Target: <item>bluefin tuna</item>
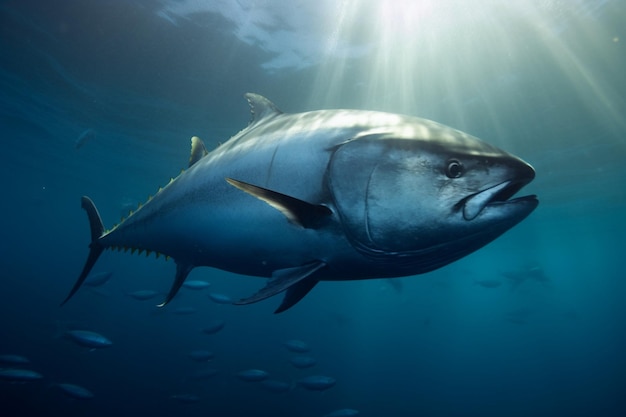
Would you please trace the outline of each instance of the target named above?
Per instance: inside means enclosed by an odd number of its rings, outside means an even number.
[[[320,281],[390,278],[426,273],[451,263],[484,246],[526,218],[539,204],[535,195],[513,197],[536,176],[533,168],[525,161],[463,132],[426,119],[389,113],[357,110],[323,110],[294,114],[282,113],[270,100],[255,94],[245,95],[253,111],[249,126],[209,153],[198,137],[193,137],[189,167],[133,213],[110,230],[106,230],[94,202],[84,195],[81,201],[89,220],[91,236],[87,261],[63,304],[75,294],[104,250],[113,249],[172,257],[176,264],[174,283],[160,306],[170,302],[194,267],[208,266],[239,274],[269,278],[261,291],[234,303],[249,304],[286,292],[276,313],[286,310],[298,302]]]

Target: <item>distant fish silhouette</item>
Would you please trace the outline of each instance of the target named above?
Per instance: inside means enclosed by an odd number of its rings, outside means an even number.
[[[267,379],[269,376],[268,372],[258,369],[249,369],[247,370],[241,371],[236,374],[237,377],[242,380],[248,382],[259,382]]]
[[[262,380],[260,384],[265,390],[276,393],[281,393],[289,391],[293,388],[294,384],[289,382],[279,380],[271,379]]]
[[[182,285],[183,287],[194,290],[201,290],[206,288],[210,286],[210,283],[206,281],[200,280],[186,280]]]
[[[94,287],[98,287],[106,283],[111,278],[113,273],[108,271],[106,272],[100,272],[89,275],[85,280],[84,285]]]
[[[25,364],[30,363],[30,360],[24,356],[15,354],[1,354],[0,357],[0,364],[16,365],[21,364]]]
[[[290,359],[290,363],[295,367],[301,369],[309,368],[315,365],[316,361],[313,357],[309,356],[295,356]]]
[[[542,267],[538,265],[533,265],[529,266],[526,266],[520,269],[513,271],[506,271],[501,273],[501,275],[508,279],[511,284],[513,289],[515,289],[525,282],[532,280],[536,282],[544,283],[548,283],[550,279],[545,273]]]
[[[170,396],[170,398],[175,400],[183,404],[191,404],[196,403],[200,401],[200,397],[194,394],[186,393],[182,393],[178,394],[175,394]]]
[[[292,352],[302,353],[310,351],[310,347],[303,341],[295,339],[290,339],[292,340],[287,340],[284,344],[287,349]]]
[[[0,369],[0,380],[15,382],[22,382],[38,380],[44,377],[39,373],[31,370],[21,369]]]
[[[80,148],[87,142],[95,138],[96,134],[96,132],[92,129],[87,129],[81,133],[78,138],[75,142],[75,149],[79,149]]]
[[[352,417],[357,416],[360,414],[358,410],[346,408],[344,409],[339,409],[331,412],[325,415],[324,417]]]
[[[397,293],[401,293],[403,290],[404,286],[403,281],[397,278],[388,278],[390,279],[386,279],[386,281]]]
[[[205,327],[204,327],[202,331],[206,334],[212,335],[222,330],[226,323],[222,320],[215,320],[211,322]]]
[[[86,400],[94,398],[94,394],[87,389],[81,386],[73,384],[67,383],[59,383],[55,385],[60,388],[63,393],[69,397],[82,400]]]
[[[139,290],[132,292],[128,293],[129,296],[137,300],[143,301],[151,299],[159,295],[159,292],[158,292],[154,290]]]
[[[475,281],[475,284],[479,285],[485,288],[496,288],[501,286],[502,282],[498,280],[483,279],[485,280],[481,280]]]
[[[213,292],[209,294],[209,298],[214,302],[218,304],[232,304],[233,302],[232,298],[224,294]]]
[[[328,376],[318,375],[312,375],[298,380],[298,384],[308,390],[317,391],[323,391],[330,388],[335,385],[336,381],[334,378]]]
[[[95,332],[84,330],[71,330],[64,333],[65,337],[77,344],[81,346],[87,347],[91,349],[103,348],[111,346],[112,342],[107,338]]]

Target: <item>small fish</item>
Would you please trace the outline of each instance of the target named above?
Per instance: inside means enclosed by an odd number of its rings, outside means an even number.
[[[207,288],[211,285],[209,282],[201,280],[187,280],[181,285],[186,288],[194,290],[201,290]]]
[[[211,292],[213,293],[209,293],[209,298],[214,302],[220,304],[232,304],[233,302],[232,298],[224,294]]]
[[[180,307],[172,310],[172,313],[178,315],[188,315],[196,313],[198,311],[197,309],[193,307],[188,306],[186,307]]]
[[[207,326],[202,329],[203,333],[211,335],[214,334],[222,330],[226,323],[222,320],[215,320],[211,322]]]
[[[65,332],[65,336],[72,341],[78,345],[94,349],[109,347],[112,345],[112,342],[107,338],[102,335],[95,332],[83,330],[73,330]]]
[[[325,415],[324,417],[350,417],[357,416],[360,414],[358,410],[346,408],[342,409],[339,409],[331,412]]]
[[[385,281],[398,293],[402,293],[404,286],[403,282],[401,279],[395,278],[390,278]]]
[[[94,394],[87,389],[81,386],[69,383],[59,383],[55,385],[57,385],[62,391],[66,395],[72,398],[77,399],[85,400],[94,398]]]
[[[184,393],[180,393],[182,394],[174,394],[169,397],[181,403],[188,404],[196,403],[200,401],[200,397],[194,394]]]
[[[206,350],[195,350],[189,353],[189,357],[193,360],[199,362],[206,362],[212,360],[215,356],[213,352]]]
[[[128,295],[137,300],[144,301],[149,300],[159,295],[159,292],[158,292],[154,290],[140,290],[128,293]]]
[[[293,384],[288,382],[272,379],[267,379],[262,381],[261,381],[260,385],[266,390],[271,392],[280,393],[287,392],[293,388]]]
[[[505,278],[509,279],[513,290],[515,289],[525,282],[531,280],[545,284],[546,284],[551,280],[545,273],[542,267],[538,265],[527,265],[517,270],[511,271],[506,271],[501,273]]]
[[[0,355],[0,363],[12,365],[26,364],[31,362],[29,359],[21,355],[11,354],[4,354]]]
[[[290,359],[290,363],[295,367],[299,369],[303,369],[312,367],[316,364],[316,360],[313,357],[309,356],[295,356]]]
[[[307,352],[310,350],[309,346],[305,342],[300,340],[293,339],[291,340],[287,340],[284,344],[287,349],[292,352],[302,353]]]
[[[112,277],[113,273],[111,272],[99,272],[94,274],[90,274],[85,280],[84,285],[92,287],[98,287],[104,284]]]
[[[204,380],[209,379],[217,375],[219,372],[217,369],[213,368],[202,368],[204,369],[199,369],[195,371],[195,372],[191,374],[190,378],[194,380]]]
[[[244,381],[251,382],[257,382],[262,381],[268,378],[269,376],[268,372],[258,369],[250,369],[241,371],[236,374],[238,378]]]
[[[496,288],[501,286],[502,282],[498,280],[483,279],[485,280],[481,280],[475,281],[475,284],[479,285],[485,288]]]
[[[323,391],[328,389],[335,385],[336,381],[333,377],[318,375],[312,375],[298,380],[298,384],[306,389],[314,391]]]
[[[81,133],[78,138],[75,142],[75,149],[79,149],[80,148],[87,142],[95,138],[96,134],[96,132],[92,129],[87,129]]]
[[[15,382],[22,382],[38,380],[44,377],[39,373],[31,370],[21,369],[0,369],[0,380],[3,380]]]

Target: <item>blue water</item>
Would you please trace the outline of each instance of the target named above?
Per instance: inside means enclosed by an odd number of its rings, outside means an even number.
[[[357,409],[363,416],[626,416],[626,282],[624,278],[626,186],[626,34],[624,1],[528,1],[524,2],[400,1],[237,1],[7,0],[0,4],[0,113],[2,200],[0,207],[0,354],[23,354],[31,363],[18,366],[42,373],[43,379],[24,383],[0,381],[0,416],[146,415],[159,416],[321,416],[341,408]],[[245,127],[250,117],[243,93],[262,93],[287,113],[326,108],[374,109],[426,117],[459,128],[524,158],[536,168],[537,178],[524,189],[539,196],[539,208],[515,228],[476,253],[432,273],[389,281],[323,282],[290,311],[274,316],[280,296],[247,307],[215,303],[207,295],[213,292],[240,299],[261,288],[263,280],[206,268],[195,269],[189,278],[212,283],[206,290],[183,289],[170,305],[158,310],[155,300],[139,301],[126,294],[139,290],[168,291],[175,272],[173,261],[106,251],[93,272],[113,271],[111,280],[98,288],[83,287],[67,305],[58,307],[77,278],[88,252],[89,228],[79,197],[89,195],[97,204],[106,226],[114,225],[126,209],[143,201],[187,165],[190,136],[199,135],[211,149]],[[235,375],[245,369],[261,369],[288,383],[313,374],[334,377],[337,384],[322,393],[297,387],[281,393],[266,391],[259,383],[241,381]],[[111,339],[113,346],[93,351],[70,342],[63,333],[74,328],[95,331]],[[293,339],[305,341],[317,363],[309,369],[294,368],[284,342]],[[75,383],[94,393],[94,399],[76,400],[63,394],[57,383]],[[214,359],[204,364],[193,361],[189,353],[200,348],[214,352]],[[214,320],[224,320],[224,329],[210,336],[201,331]],[[193,380],[194,371],[212,368],[218,373],[203,380]],[[95,133],[77,149],[76,142],[88,128]],[[191,314],[175,314],[174,309],[194,307]]]

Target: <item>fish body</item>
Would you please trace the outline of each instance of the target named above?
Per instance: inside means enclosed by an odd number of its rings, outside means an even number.
[[[212,335],[220,331],[224,328],[225,324],[226,323],[222,320],[218,319],[214,319],[206,326],[201,330],[206,334]]]
[[[289,351],[299,353],[304,353],[310,351],[310,349],[309,345],[305,342],[301,340],[295,339],[290,339],[285,342],[284,345]]]
[[[24,369],[18,369],[13,368],[9,369],[0,369],[0,380],[4,380],[14,382],[22,382],[38,380],[44,378],[41,374],[35,371]]]
[[[26,364],[30,363],[30,360],[24,356],[15,354],[0,354],[0,364],[17,365],[22,364]]]
[[[293,383],[279,380],[271,379],[264,379],[260,384],[265,390],[276,393],[281,393],[290,391],[293,387]]]
[[[308,390],[315,391],[323,391],[328,389],[334,386],[336,382],[335,378],[327,376],[319,375],[313,375],[301,379],[297,381],[299,385],[303,387]]]
[[[109,347],[113,344],[109,339],[102,335],[98,333],[90,331],[82,330],[71,330],[66,332],[65,331],[65,336],[72,341],[77,344],[81,346],[87,347],[91,349],[97,349],[102,348]]]
[[[211,283],[201,280],[188,280],[182,285],[185,287],[189,289],[196,290],[201,290],[209,287]]]
[[[194,350],[189,353],[189,357],[193,360],[197,362],[206,362],[211,360],[216,356],[213,352],[205,350]]]
[[[81,386],[75,384],[67,383],[59,383],[55,385],[57,385],[61,390],[64,394],[71,398],[82,400],[86,400],[94,398],[94,394],[87,389]]]
[[[310,356],[295,356],[290,359],[290,363],[295,367],[300,369],[304,369],[309,368],[315,366],[317,362],[316,362],[315,358],[314,358]]]
[[[101,286],[107,282],[112,276],[113,272],[100,272],[93,274],[89,275],[83,284],[92,287],[97,287]]]
[[[502,282],[498,280],[486,279],[481,279],[483,280],[479,280],[475,281],[475,284],[479,285],[485,288],[496,288],[500,286],[501,286]]]
[[[338,409],[327,414],[323,417],[352,417],[357,416],[361,413],[358,410],[346,408],[344,409]]]
[[[241,371],[236,374],[237,377],[242,380],[248,382],[257,382],[262,381],[268,379],[269,375],[266,371],[258,369],[250,369]]]
[[[136,290],[138,291],[129,292],[128,295],[133,298],[137,300],[144,301],[149,300],[156,297],[160,293],[154,290]]]
[[[152,252],[174,258],[177,267],[175,281],[162,306],[174,296],[193,267],[210,266],[235,273],[270,278],[258,293],[234,303],[249,304],[285,291],[285,297],[276,312],[287,310],[305,296],[319,281],[401,277],[428,272],[448,264],[484,246],[526,217],[539,203],[534,195],[512,199],[513,195],[534,178],[534,169],[522,160],[472,136],[429,120],[389,113],[355,110],[324,110],[285,115],[263,96],[246,94],[254,116],[249,126],[210,153],[197,137],[192,138],[191,166],[121,223],[106,232],[94,203],[86,196],[81,202],[89,217],[92,238],[89,257],[66,301],[76,292],[104,249],[113,248]]]

